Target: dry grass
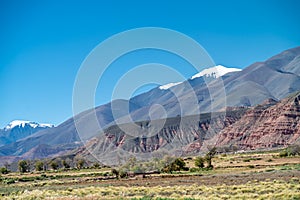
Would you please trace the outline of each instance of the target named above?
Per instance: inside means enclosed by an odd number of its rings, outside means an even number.
[[[278,157],[277,153],[258,153],[256,154],[242,154],[220,155],[213,159],[214,170],[206,171],[200,171],[195,173],[183,172],[171,175],[164,174],[148,176],[147,178],[135,177],[130,179],[114,180],[101,180],[101,174],[110,171],[110,169],[92,169],[76,171],[47,172],[44,179],[35,179],[35,177],[40,177],[42,173],[31,173],[26,174],[12,173],[1,177],[5,179],[20,179],[33,178],[25,182],[17,181],[11,184],[0,183],[0,199],[135,199],[190,199],[300,199],[300,157],[290,157],[282,158]],[[193,160],[188,159],[188,166],[193,167]]]
[[[65,190],[53,190],[49,189],[41,190],[32,190],[30,191],[26,190],[20,193],[9,195],[3,199],[57,199],[57,198],[64,199],[117,199],[124,198],[122,199],[143,198],[147,197],[155,199],[158,198],[183,199],[189,198],[192,199],[295,199],[300,198],[300,188],[299,179],[295,179],[288,182],[275,180],[266,182],[258,182],[254,181],[241,185],[217,185],[213,186],[197,185],[181,185],[164,187],[160,186],[147,187],[143,186],[134,186],[130,187],[120,186],[96,187],[92,186],[81,188],[69,188]]]

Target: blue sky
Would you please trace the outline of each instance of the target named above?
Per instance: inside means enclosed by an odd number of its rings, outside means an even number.
[[[115,34],[130,29],[142,27],[162,27],[172,29],[183,33],[191,37],[201,44],[208,52],[216,63],[231,67],[245,67],[256,61],[262,61],[286,49],[299,46],[300,42],[300,14],[299,10],[300,4],[297,0],[270,1],[266,0],[238,1],[144,1],[46,1],[17,1],[1,0],[0,5],[0,91],[1,95],[0,108],[0,127],[4,126],[12,120],[21,119],[58,124],[72,116],[72,91],[77,72],[82,62],[91,50],[102,41]],[[154,51],[138,52],[121,59],[108,71],[107,80],[102,91],[96,94],[96,100],[97,106],[110,101],[112,85],[122,74],[137,64],[156,62],[174,66],[186,79],[194,74],[185,61],[163,52]]]

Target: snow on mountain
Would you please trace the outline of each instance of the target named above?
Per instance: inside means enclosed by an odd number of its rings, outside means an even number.
[[[183,82],[177,82],[175,83],[169,83],[165,85],[160,86],[159,89],[164,90],[166,90],[181,83]]]
[[[218,78],[230,72],[242,71],[238,68],[228,68],[221,65],[217,65],[217,66],[211,68],[205,69],[202,71],[198,73],[191,77],[191,80],[200,77],[205,76],[211,78]],[[165,85],[159,86],[159,89],[164,90],[166,90],[170,88],[179,84],[184,83],[182,82],[176,82],[174,83],[169,83]]]
[[[50,128],[55,126],[51,124],[43,124],[45,123],[40,124],[36,122],[27,121],[23,120],[15,120],[11,122],[3,129],[7,130],[12,129],[16,127],[20,127],[24,128],[27,124],[28,125],[33,128],[38,128],[36,127],[45,128]]]
[[[217,65],[217,66],[211,68],[205,69],[199,73],[198,73],[191,77],[191,79],[193,79],[204,76],[209,77],[218,78],[230,72],[242,71],[238,68],[228,68],[221,65]]]

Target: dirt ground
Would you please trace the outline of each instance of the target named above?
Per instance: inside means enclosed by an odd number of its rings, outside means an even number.
[[[91,185],[98,186],[129,186],[127,187],[136,186],[149,186],[149,187],[158,185],[162,186],[185,185],[194,185],[192,184],[201,185],[223,185],[221,184],[230,185],[235,185],[244,184],[250,181],[266,181],[281,180],[288,181],[294,177],[300,178],[300,171],[296,170],[289,170],[287,171],[281,171],[261,172],[257,173],[237,174],[229,174],[207,175],[171,175],[153,176],[149,176],[145,178],[139,177],[129,179],[113,180],[107,180],[103,181],[95,182]],[[86,185],[87,183],[85,180],[82,184]]]

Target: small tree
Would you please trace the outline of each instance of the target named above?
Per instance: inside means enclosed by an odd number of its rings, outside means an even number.
[[[120,169],[119,172],[119,177],[122,178],[127,178],[128,176],[128,172],[126,170]]]
[[[86,162],[82,159],[81,159],[79,160],[78,160],[77,164],[77,168],[80,169],[82,169],[85,163]]]
[[[0,173],[3,174],[8,174],[9,172],[9,170],[5,167],[1,167],[0,169]]]
[[[132,170],[134,173],[144,173],[145,171],[145,169],[141,166],[143,165],[137,165],[133,167]]]
[[[57,162],[56,161],[52,161],[50,164],[50,165],[53,170],[57,170],[58,168],[59,167]]]
[[[206,160],[207,164],[207,168],[212,169],[213,167],[212,163],[212,159],[215,155],[216,153],[216,149],[214,146],[213,148],[209,150],[209,151],[206,155],[204,159]]]
[[[93,168],[97,169],[100,168],[101,168],[99,162],[98,164],[97,162],[93,164]]]
[[[175,165],[178,166],[179,170],[184,169],[186,164],[184,160],[181,158],[176,158],[174,162]]]
[[[196,157],[195,162],[195,166],[199,168],[204,168],[204,164],[205,160],[204,158],[199,156],[200,157]]]
[[[18,163],[18,168],[21,173],[25,173],[25,172],[29,171],[29,165],[27,161],[25,160],[20,160]]]
[[[62,166],[66,169],[69,169],[70,168],[70,164],[65,160],[62,160],[61,162]]]
[[[213,168],[212,161],[212,157],[211,157],[207,155],[206,154],[205,158],[204,158],[207,163],[207,168],[212,169]]]
[[[173,162],[166,166],[162,169],[163,172],[172,173],[173,171],[188,170],[188,168],[184,166],[186,165],[186,164],[182,158],[176,158]]]
[[[117,179],[119,176],[119,171],[113,168],[111,171],[112,174],[116,176]]]
[[[132,169],[135,165],[137,161],[136,157],[132,156],[127,160],[127,161],[125,165],[126,167],[127,165],[128,169]]]
[[[35,170],[38,171],[42,171],[44,168],[44,163],[42,161],[38,160],[37,162],[36,160],[35,166]]]

